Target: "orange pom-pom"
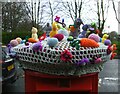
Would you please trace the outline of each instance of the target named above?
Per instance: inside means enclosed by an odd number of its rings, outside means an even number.
[[[70,26],[70,31],[74,32],[75,30],[74,26]]]
[[[80,45],[83,47],[99,47],[99,44],[95,41],[91,39],[86,38],[82,38],[80,41]]]
[[[29,37],[28,42],[34,43],[38,42],[33,38],[30,38]]]

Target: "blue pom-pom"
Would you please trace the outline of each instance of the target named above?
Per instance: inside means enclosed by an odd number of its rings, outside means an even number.
[[[26,40],[23,40],[19,43],[22,44],[26,42]]]
[[[51,47],[53,47],[58,43],[58,39],[56,38],[48,38],[47,40],[47,44]]]
[[[99,42],[102,42],[102,38],[101,37]]]

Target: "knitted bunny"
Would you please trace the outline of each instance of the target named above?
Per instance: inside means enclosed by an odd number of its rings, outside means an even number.
[[[38,38],[37,32],[38,32],[37,28],[33,27],[32,28],[32,38],[36,40],[36,41],[40,40]]]

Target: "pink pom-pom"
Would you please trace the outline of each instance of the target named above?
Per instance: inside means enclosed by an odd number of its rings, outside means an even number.
[[[100,37],[96,34],[90,34],[88,37],[88,38],[96,41],[97,42],[101,41],[100,40]]]
[[[19,44],[17,40],[14,39],[10,41],[10,45],[13,47],[17,46]]]

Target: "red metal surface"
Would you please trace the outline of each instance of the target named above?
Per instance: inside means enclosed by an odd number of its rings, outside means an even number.
[[[33,93],[42,92],[69,92],[67,91],[72,92],[88,92],[89,94],[93,94],[94,91],[94,94],[98,94],[98,73],[95,73],[83,75],[79,77],[77,76],[61,76],[53,75],[45,74],[41,73],[28,70],[25,70],[25,89],[26,93],[35,92]]]

